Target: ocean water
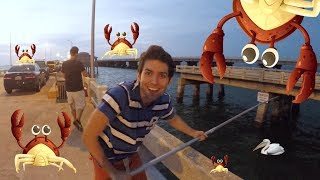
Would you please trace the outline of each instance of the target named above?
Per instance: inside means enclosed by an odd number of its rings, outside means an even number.
[[[264,126],[259,129],[253,126],[253,122],[256,114],[256,109],[242,116],[211,134],[208,139],[202,142],[196,142],[191,146],[209,158],[213,155],[221,159],[225,155],[229,156],[228,170],[244,179],[318,179],[320,174],[320,101],[309,100],[301,104],[299,115],[293,119],[284,117],[278,124],[269,122],[270,114],[267,116],[267,120]],[[180,73],[176,73],[173,78],[173,81],[167,91],[172,97],[174,105],[178,114],[193,128],[206,131],[229,119],[247,109],[257,104],[257,91],[229,86],[225,86],[225,97],[222,99],[218,99],[218,87],[214,85],[214,96],[212,101],[207,101],[205,93],[207,86],[201,85],[200,103],[193,103],[192,98],[192,92],[193,88],[190,84],[185,87],[184,101],[180,104],[176,102],[177,81]],[[96,80],[100,83],[111,87],[122,81],[136,79],[136,69],[123,69],[117,68],[99,67],[99,74]],[[252,152],[253,150],[265,137],[275,143],[279,143],[285,148],[285,153],[279,156],[269,156],[261,155],[260,150]],[[159,125],[180,139],[185,142],[192,138],[177,131],[169,126],[164,122],[159,122]],[[171,179],[174,177],[166,175]]]

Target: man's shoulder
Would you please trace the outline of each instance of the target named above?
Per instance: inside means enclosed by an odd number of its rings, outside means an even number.
[[[120,82],[118,85],[123,87],[124,88],[128,90],[132,90],[135,85],[135,81],[122,81],[124,82]]]
[[[171,96],[169,94],[165,93],[161,96],[160,97],[159,99],[160,103],[159,101],[160,104],[169,103],[171,102]]]
[[[63,65],[61,66],[66,65],[70,64],[70,60],[67,60],[63,62],[62,64]]]

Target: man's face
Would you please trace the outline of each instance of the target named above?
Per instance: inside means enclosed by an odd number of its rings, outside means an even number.
[[[149,105],[156,100],[162,95],[164,94],[170,82],[168,69],[168,65],[158,60],[152,59],[154,60],[150,60],[146,61],[142,70],[141,75],[139,72],[137,77],[139,81],[140,85],[140,94],[142,101],[145,105]]]

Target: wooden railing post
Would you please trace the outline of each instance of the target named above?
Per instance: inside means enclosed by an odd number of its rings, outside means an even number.
[[[186,83],[186,80],[180,77],[178,81],[177,94],[177,95],[176,99],[177,103],[182,103],[183,101],[184,92],[184,88]]]

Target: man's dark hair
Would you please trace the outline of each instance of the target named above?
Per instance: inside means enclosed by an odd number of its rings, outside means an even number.
[[[78,54],[78,50],[79,51],[78,47],[74,46],[70,49],[70,55],[74,55]]]
[[[172,58],[170,54],[165,51],[161,46],[153,45],[152,45],[146,50],[148,51],[144,52],[141,54],[138,69],[138,71],[141,75],[145,62],[151,60],[158,60],[166,64],[167,64],[169,73],[169,78],[170,80],[173,76],[174,72],[174,63]]]

